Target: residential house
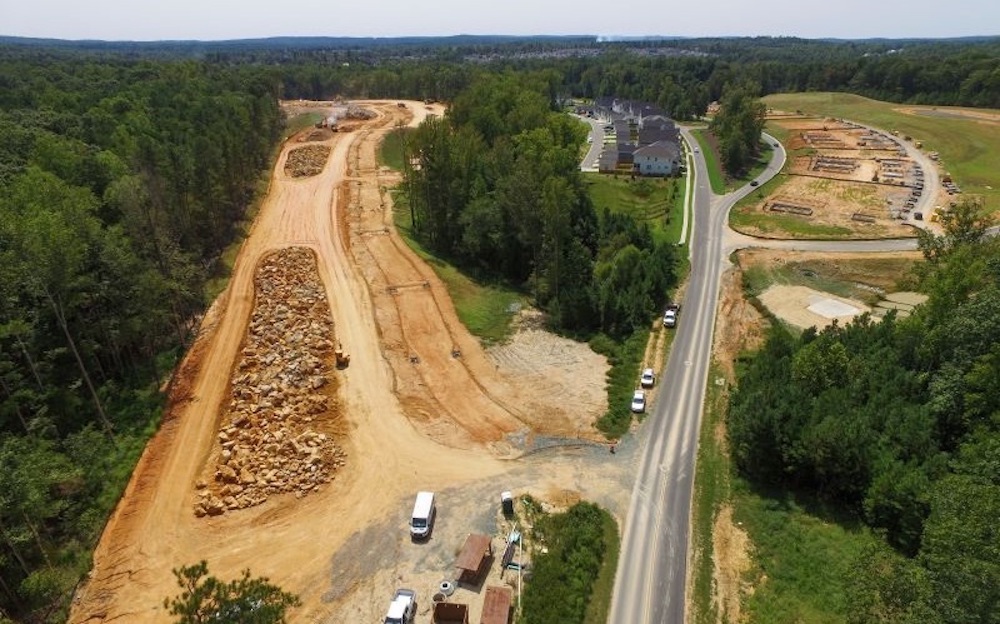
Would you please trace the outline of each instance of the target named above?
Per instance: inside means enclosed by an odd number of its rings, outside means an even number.
[[[640,147],[634,151],[633,156],[634,170],[641,175],[648,176],[666,176],[674,174],[678,169],[680,162],[680,151],[677,144],[669,141],[660,141],[649,145]]]
[[[617,143],[617,165],[631,165],[634,161],[634,154],[637,150],[637,146],[630,143]]]
[[[641,146],[650,145],[662,141],[668,141],[678,144],[680,139],[679,131],[673,120],[658,115],[643,118],[639,123],[638,138],[638,144]]]
[[[604,147],[598,158],[598,171],[604,173],[611,173],[615,171],[618,163],[618,154],[617,145],[609,144]]]

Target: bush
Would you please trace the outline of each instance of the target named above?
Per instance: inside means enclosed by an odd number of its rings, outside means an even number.
[[[523,608],[522,622],[526,624],[577,624],[583,622],[593,586],[609,548],[605,538],[604,523],[611,515],[593,503],[581,502],[573,506],[565,513],[542,518],[535,527],[534,537],[546,546],[547,552],[537,553],[534,559],[534,570],[531,581],[525,588],[522,604]]]

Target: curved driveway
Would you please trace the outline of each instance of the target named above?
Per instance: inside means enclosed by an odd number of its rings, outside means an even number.
[[[610,624],[682,624],[685,619],[685,599],[692,490],[701,414],[705,396],[720,284],[731,252],[742,247],[755,246],[814,251],[887,251],[916,249],[916,242],[911,239],[888,241],[763,241],[731,232],[728,227],[728,211],[737,201],[756,190],[748,185],[721,197],[711,192],[706,163],[699,153],[693,159],[694,191],[690,253],[691,273],[670,355],[660,379],[661,387],[656,405],[643,428],[637,475],[625,524],[609,620]],[[757,177],[761,184],[769,180],[784,167],[786,153],[779,143],[766,170]],[[688,145],[698,145],[687,129],[681,131]],[[765,134],[764,138],[773,144],[779,142]]]

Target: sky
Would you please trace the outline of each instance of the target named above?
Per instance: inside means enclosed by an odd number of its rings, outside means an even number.
[[[388,37],[407,36],[443,36],[461,34],[528,35],[679,36],[791,36],[807,38],[932,38],[1000,35],[1000,2],[993,0],[845,0],[834,2],[810,2],[806,0],[659,0],[623,2],[602,0],[327,0],[69,0],[0,0],[0,35],[65,39],[95,39],[115,41],[218,40],[283,36]]]

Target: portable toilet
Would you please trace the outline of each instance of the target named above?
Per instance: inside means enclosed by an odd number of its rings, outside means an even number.
[[[501,503],[503,512],[505,516],[512,516],[514,513],[514,504],[512,492],[506,491],[501,493]]]

